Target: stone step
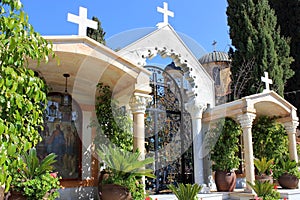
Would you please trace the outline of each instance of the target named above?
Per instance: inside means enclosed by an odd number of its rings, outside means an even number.
[[[278,190],[280,193],[282,199],[287,198],[285,199],[292,200],[300,200],[300,189],[278,189]]]
[[[251,193],[239,192],[232,192],[230,193],[229,194],[229,199],[232,200],[247,200],[255,198],[256,195]]]
[[[255,194],[239,191],[237,192],[214,192],[203,194],[197,194],[198,200],[248,200],[253,199],[255,198]],[[281,200],[300,200],[300,189],[278,189],[278,192],[279,190],[281,196]],[[176,196],[173,194],[159,194],[157,195],[150,195],[150,197],[154,200],[177,200]]]
[[[197,195],[198,199],[199,200],[222,200],[224,196],[225,195],[221,193],[217,193],[218,192],[214,193],[200,194]],[[173,194],[159,194],[157,195],[150,195],[150,197],[154,200],[177,200],[176,196]]]

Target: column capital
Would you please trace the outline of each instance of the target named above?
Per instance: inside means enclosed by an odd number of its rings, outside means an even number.
[[[284,126],[288,134],[294,134],[296,133],[296,129],[299,124],[299,122],[294,120],[292,121],[283,123]]]
[[[152,100],[152,96],[146,94],[136,93],[130,98],[129,104],[131,108],[133,114],[136,113],[145,113],[147,104]]]
[[[198,103],[194,100],[192,100],[185,104],[185,107],[187,111],[191,114],[192,118],[202,118],[202,113],[207,109],[207,105],[203,103]]]
[[[256,116],[256,114],[252,113],[245,113],[237,116],[237,120],[238,120],[242,127],[243,128],[250,128],[252,127],[252,123]]]

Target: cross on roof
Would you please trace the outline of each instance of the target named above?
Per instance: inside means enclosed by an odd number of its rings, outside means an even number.
[[[214,40],[212,44],[214,49],[215,52],[216,50],[217,41]]]
[[[174,17],[174,12],[173,12],[169,10],[168,9],[168,3],[164,2],[163,3],[164,7],[163,8],[159,7],[157,7],[157,11],[163,14],[163,22],[157,24],[158,27],[161,27],[168,24],[168,17],[171,16],[169,17]]]
[[[83,7],[80,7],[79,10],[79,16],[78,16],[68,13],[67,20],[70,22],[77,23],[78,25],[78,35],[81,36],[86,36],[87,27],[95,29],[99,28],[98,27],[98,25],[96,21],[91,20],[87,19],[87,9]]]
[[[261,77],[262,82],[265,82],[265,87],[267,88],[262,91],[265,92],[269,92],[270,90],[269,85],[272,84],[273,84],[273,83],[272,79],[269,79],[268,74],[268,72],[264,72],[265,76],[266,77]]]

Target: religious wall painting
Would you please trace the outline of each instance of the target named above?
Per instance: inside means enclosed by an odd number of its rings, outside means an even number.
[[[81,111],[79,105],[73,100],[72,106],[72,110],[66,112],[65,110],[61,109],[61,103],[62,93],[50,93],[48,96],[48,103],[47,107],[45,111],[44,120],[44,124],[43,128],[40,132],[42,138],[42,142],[37,145],[37,150],[39,158],[43,158],[47,155],[54,152],[57,156],[57,161],[54,165],[55,169],[58,173],[63,179],[81,179],[81,138]]]

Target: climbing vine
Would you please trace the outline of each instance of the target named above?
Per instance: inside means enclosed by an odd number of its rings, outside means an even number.
[[[99,134],[97,134],[94,140],[97,149],[99,144],[105,142],[107,138],[108,141],[114,144],[118,147],[124,150],[132,151],[133,147],[132,121],[128,115],[124,110],[125,109],[120,108],[117,101],[113,99],[112,94],[111,88],[103,83],[99,83],[97,86],[96,109],[96,113],[98,122],[100,126]]]

